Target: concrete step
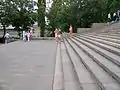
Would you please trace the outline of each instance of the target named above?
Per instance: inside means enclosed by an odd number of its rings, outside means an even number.
[[[117,31],[103,33],[100,33],[100,35],[108,35],[115,36],[119,36],[120,35],[120,31],[116,30]],[[99,34],[99,33],[98,32],[98,34]]]
[[[119,40],[120,40],[120,35],[119,34],[115,35],[111,34],[113,35],[109,34],[104,35],[106,34],[83,34],[86,35],[97,36],[101,37],[114,39]]]
[[[101,33],[100,35],[95,33],[89,33],[80,35],[78,34],[74,35],[71,37],[64,37],[63,42],[59,43],[58,44],[57,54],[56,59],[55,76],[53,86],[53,90],[120,90],[120,46],[120,41],[118,36],[113,36],[115,35],[119,35],[117,34],[112,35],[113,31],[112,33]]]
[[[64,78],[64,89],[67,90],[81,90],[80,82],[79,81],[76,71],[74,67],[73,62],[72,62],[67,49],[65,43],[61,43],[61,53],[63,66]]]
[[[93,55],[92,52],[90,57],[90,54],[88,56],[88,53],[85,53],[89,51],[89,54],[90,52],[90,51],[87,47],[76,41],[73,39],[72,40],[68,39],[69,44],[71,44],[71,46],[74,50],[75,51],[77,52],[77,55],[79,55],[85,63],[90,69],[93,73],[94,77],[95,75],[94,80],[96,76],[97,78],[96,77],[97,81],[98,82],[99,80],[99,83],[97,83],[99,86],[100,88],[101,86],[104,87],[100,90],[104,90],[105,87],[105,90],[114,90],[118,89],[118,90],[120,89],[119,82],[117,80],[118,78],[115,76],[114,75],[116,74],[112,73],[111,73],[110,69],[108,72],[106,68],[107,67],[102,66],[100,63],[99,64],[97,60],[95,60],[95,57],[99,56],[99,54],[97,55],[98,54],[94,55],[94,60],[91,56]],[[79,48],[75,43],[75,42],[79,44],[77,45],[81,46]],[[114,78],[113,80],[112,76],[116,77],[116,81]],[[110,86],[111,83],[113,86]],[[91,89],[86,89],[89,90],[93,90]],[[86,76],[83,77],[86,78]],[[103,59],[102,56],[101,58]],[[74,42],[72,41],[74,40]]]
[[[77,74],[80,84],[80,85],[82,88],[82,90],[100,90],[98,89],[102,88],[102,86],[98,86],[101,84],[98,85],[97,83],[99,83],[95,80],[95,76],[90,74],[93,72],[90,73],[90,70],[87,69],[89,68],[84,65],[86,64],[83,64],[83,63],[76,53],[75,52],[71,47],[67,41],[66,44],[66,45],[69,53],[72,61]]]
[[[119,56],[104,49],[94,44],[92,44],[83,40],[80,39],[76,37],[75,39],[74,37],[75,40],[83,44],[91,49],[97,53],[98,53],[102,56],[109,60],[115,64],[120,67],[120,61],[119,60],[120,56]]]
[[[117,75],[117,77],[120,81],[120,75],[119,74],[120,70],[120,66],[119,68],[117,65],[105,58],[101,55],[100,54],[95,52],[96,51],[92,51],[94,50],[82,44],[74,39],[71,39],[72,41],[76,43],[80,46],[85,50],[86,50],[87,53],[95,59],[98,60],[96,61],[100,63],[100,64],[104,69],[105,67],[107,72],[107,69],[110,75],[111,73],[115,75],[115,78]]]
[[[30,40],[54,40],[54,37],[34,37]]]
[[[120,40],[120,35],[118,34],[111,34],[113,35],[109,34],[97,34],[97,36],[105,37],[110,38],[116,39]]]
[[[83,37],[79,37],[79,39],[81,39],[87,42],[91,43],[100,47],[106,50],[119,56],[120,56],[120,50],[114,47],[110,46],[97,42],[96,42],[92,40],[87,39]]]
[[[87,36],[100,39],[108,41],[113,40],[110,42],[115,42],[117,40],[119,42],[120,42],[120,38],[115,36],[110,37],[112,36],[111,35],[107,36],[108,35],[104,36],[106,35],[102,36],[97,34],[90,35],[92,34],[86,34],[84,35],[74,35],[77,36]]]
[[[63,69],[62,61],[61,56],[60,47],[61,49],[60,44],[58,44],[57,49],[56,58],[55,71],[54,79],[53,84],[53,90],[64,90],[64,82]]]
[[[105,40],[98,38],[97,38],[90,36],[81,35],[80,37],[84,37],[84,38],[92,40],[96,42],[97,42],[110,46],[114,47],[118,49],[120,49],[120,44],[118,44],[113,42],[107,41],[109,40]]]
[[[84,35],[85,36],[89,36],[90,37],[99,39],[111,42],[112,43],[120,44],[120,39],[113,38],[100,36],[96,35],[98,36],[94,35]],[[78,36],[82,36],[83,35],[78,35]]]

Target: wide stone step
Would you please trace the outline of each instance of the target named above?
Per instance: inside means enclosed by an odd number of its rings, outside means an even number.
[[[120,88],[119,83],[117,79],[118,79],[116,76],[116,74],[111,72],[110,70],[106,69],[107,68],[100,64],[101,63],[100,60],[98,64],[98,61],[95,61],[95,57],[99,56],[99,54],[94,55],[95,56],[94,59],[91,57],[93,55],[91,52],[91,56],[88,55],[89,54],[85,52],[88,52],[88,49],[90,54],[90,50],[85,46],[78,42],[73,39],[72,40],[68,39],[69,44],[71,44],[71,47],[75,50],[73,51],[77,52],[77,56],[78,54],[81,58],[93,73],[94,77],[95,76],[94,79],[96,80],[97,79],[97,83],[100,88],[102,86],[103,87],[102,90],[104,90],[105,87],[105,90],[117,90],[117,89],[119,90]],[[75,42],[78,43],[79,46],[81,46],[81,48],[76,45]],[[112,77],[112,76],[115,78],[114,80]],[[112,84],[114,86],[109,86]],[[92,89],[88,89],[86,90],[90,90]],[[86,78],[86,76],[83,77]],[[102,56],[101,58],[103,59]],[[117,70],[119,70],[118,68]],[[95,78],[96,77],[97,77],[96,79]],[[99,84],[98,82],[99,80]]]
[[[101,34],[83,34],[86,35],[97,36],[107,38],[109,38],[113,39],[120,40],[120,34],[115,35],[111,34],[109,34],[105,35],[100,33]]]
[[[66,44],[66,45],[69,53],[72,61],[75,67],[75,69],[77,73],[80,83],[80,84],[82,88],[82,90],[99,90],[100,88],[104,88],[103,87],[99,82],[99,81],[95,79],[97,79],[90,70],[89,67],[87,67],[85,63],[83,65],[83,63],[79,57],[71,47],[67,41]]]
[[[71,62],[71,57],[70,57],[67,49],[65,43],[61,43],[61,53],[63,66],[64,78],[64,89],[67,90],[82,90],[81,87],[77,74],[74,66],[72,60]]]
[[[84,38],[92,40],[96,42],[97,42],[108,45],[109,46],[116,47],[114,48],[120,49],[120,44],[118,44],[113,42],[107,41],[109,40],[105,40],[98,38],[97,38],[90,36],[85,36],[81,35],[80,37],[84,37]]]
[[[86,37],[95,38],[95,39],[100,39],[100,40],[107,41],[108,43],[114,43],[114,44],[117,44],[116,42],[116,40],[118,40],[118,42],[120,42],[120,39],[115,39],[115,38],[108,38],[108,37],[103,37],[98,35],[89,35],[89,34],[86,34],[86,35],[78,35],[78,36],[84,36],[85,37],[86,36]],[[119,43],[118,45],[120,45]],[[77,36],[77,35],[76,36]]]
[[[119,36],[120,35],[120,31],[112,31],[114,32],[109,32],[97,33],[96,34],[102,35],[106,35],[115,36]]]
[[[54,77],[53,90],[120,90],[120,48],[119,39],[111,38],[114,37],[112,34],[107,34],[109,35],[103,33],[99,35],[99,34],[92,33],[94,34],[88,33],[87,34],[83,34],[81,35],[77,34],[72,36],[73,37],[65,37],[63,38],[63,42],[59,43],[58,42],[58,47],[56,59],[55,75]],[[117,40],[119,42],[114,42]],[[108,39],[107,36],[110,36]],[[103,35],[104,37],[101,36]]]
[[[115,39],[111,38],[105,37],[93,35],[85,35],[83,36],[88,36],[93,38],[102,39],[100,40],[110,41],[108,42],[113,43],[120,44],[120,39],[117,39],[113,38]],[[82,36],[81,34],[80,36]]]
[[[53,90],[64,90],[64,80],[63,71],[63,67],[61,58],[60,45],[59,43],[57,47],[56,59],[55,68],[55,72],[53,84]]]
[[[120,50],[114,47],[110,46],[97,42],[93,41],[94,40],[87,39],[83,37],[79,37],[79,39],[81,39],[85,41],[96,45],[106,50],[115,54],[119,56],[120,54]]]
[[[32,38],[30,39],[32,40],[54,40],[54,37],[34,37]]]
[[[82,40],[78,38],[76,38],[74,37],[75,40],[83,44],[91,49],[105,58],[109,60],[115,64],[120,67],[120,61],[119,60],[120,56],[119,56],[104,49],[94,44],[92,44],[83,40]]]
[[[89,56],[92,56],[93,59],[95,59],[98,63],[100,63],[101,66],[104,68],[105,68],[106,71],[108,71],[109,74],[114,74],[113,77],[115,76],[116,79],[117,80],[119,79],[119,82],[120,82],[120,75],[119,74],[120,73],[120,67],[116,66],[115,64],[110,61],[99,54],[99,53],[97,53],[90,48],[88,48],[88,47],[76,41],[77,40],[71,39],[73,42],[77,43],[79,46],[83,47],[83,49],[87,51],[86,54],[88,54]],[[80,44],[80,45],[79,44]],[[93,55],[93,56],[92,55]],[[117,77],[117,78],[116,77]]]

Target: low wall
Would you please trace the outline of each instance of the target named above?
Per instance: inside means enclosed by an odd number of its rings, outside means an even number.
[[[87,32],[91,30],[91,28],[78,28],[77,31],[77,33],[82,33]]]
[[[33,37],[32,40],[54,40],[54,37]]]
[[[93,23],[92,27],[93,29],[96,28],[100,28],[104,27],[108,25],[107,23]]]
[[[94,32],[99,31],[103,28],[109,25],[106,23],[93,23],[92,27],[90,28],[79,28],[77,29],[77,33],[92,32]]]
[[[10,35],[18,35],[18,32],[16,31],[11,30],[7,30],[5,31],[10,33]],[[0,35],[3,35],[4,31],[2,30],[0,30]]]

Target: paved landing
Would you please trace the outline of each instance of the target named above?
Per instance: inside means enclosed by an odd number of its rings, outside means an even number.
[[[52,90],[52,86],[54,73],[55,61],[56,49],[57,43],[56,45],[55,41],[49,40],[44,40],[46,41],[39,40],[41,41],[35,41],[27,42],[19,41],[4,45],[0,46],[0,90]]]

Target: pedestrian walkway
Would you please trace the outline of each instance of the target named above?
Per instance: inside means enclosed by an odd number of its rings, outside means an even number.
[[[42,41],[35,41],[27,42],[19,41],[8,44],[7,44],[0,46],[0,90],[52,90],[52,84],[53,82],[55,62],[56,50],[57,45],[56,45],[55,41],[50,40],[44,41],[40,40]]]

